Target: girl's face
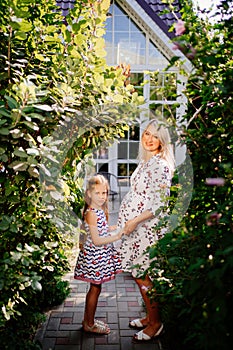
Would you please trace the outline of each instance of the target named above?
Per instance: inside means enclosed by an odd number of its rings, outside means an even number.
[[[105,203],[107,199],[108,194],[107,190],[106,185],[102,184],[96,184],[93,189],[88,191],[88,195],[90,199],[90,206],[92,206],[97,209],[101,209],[102,207]]]
[[[150,152],[153,156],[154,155],[160,152],[160,148],[161,144],[160,140],[158,138],[156,130],[152,125],[149,125],[142,135],[142,145],[145,150]]]

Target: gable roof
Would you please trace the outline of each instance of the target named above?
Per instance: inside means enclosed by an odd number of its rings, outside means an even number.
[[[169,29],[173,23],[177,21],[177,18],[181,18],[180,9],[181,11],[181,6],[179,2],[179,0],[174,0],[172,4],[174,7],[174,13],[176,14],[171,13],[171,12],[168,5],[164,4],[161,0],[136,0],[136,1],[144,10],[151,18],[163,31],[166,35],[170,38],[174,37],[174,32],[169,32]],[[163,11],[167,11],[167,13],[162,13]]]
[[[174,37],[174,33],[170,32],[169,31],[170,26],[175,22],[181,17],[180,11],[181,7],[179,0],[174,0],[172,5],[174,6],[174,11],[175,15],[170,12],[168,5],[164,4],[161,0],[135,0],[141,7],[151,18],[162,30],[166,35],[170,38]],[[57,5],[62,9],[62,13],[65,17],[71,8],[73,8],[74,4],[77,0],[56,0]],[[168,13],[161,14],[166,9]]]

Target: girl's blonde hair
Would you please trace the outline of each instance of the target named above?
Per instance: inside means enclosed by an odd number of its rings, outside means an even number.
[[[171,142],[171,138],[168,129],[168,125],[164,124],[166,123],[157,119],[151,119],[143,131],[140,142],[139,147],[139,152],[138,156],[139,160],[143,160],[146,161],[150,159],[151,155],[150,151],[145,150],[142,144],[142,138],[145,132],[148,128],[149,126],[153,126],[155,128],[157,137],[160,141],[160,153],[161,157],[167,161],[171,174],[173,175],[175,168],[175,161],[172,143]]]
[[[108,181],[103,175],[97,174],[93,176],[87,181],[87,183],[84,198],[85,202],[83,212],[83,219],[84,219],[86,211],[90,205],[90,198],[88,195],[88,191],[92,192],[95,188],[95,186],[101,184],[106,186],[107,194],[108,196],[109,190],[109,185]],[[102,208],[104,212],[107,219],[108,221],[108,197],[107,195],[107,199]]]

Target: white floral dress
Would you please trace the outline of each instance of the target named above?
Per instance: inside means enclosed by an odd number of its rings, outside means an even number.
[[[171,175],[166,161],[159,155],[155,155],[148,162],[142,161],[140,162],[131,177],[131,188],[122,201],[119,213],[118,226],[122,228],[127,221],[137,216],[146,210],[148,210],[156,216],[138,225],[136,230],[127,236],[123,236],[122,243],[118,248],[121,254],[122,266],[125,271],[130,271],[134,277],[139,277],[148,266],[150,262],[148,254],[143,254],[146,248],[151,245],[164,234],[160,231],[156,232],[155,227],[161,217],[163,216],[164,208],[167,204],[167,196],[169,196],[171,183]],[[139,267],[132,269],[133,265],[141,265]]]

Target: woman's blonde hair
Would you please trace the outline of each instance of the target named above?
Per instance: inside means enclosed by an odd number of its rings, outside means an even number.
[[[85,192],[84,198],[85,202],[83,212],[83,220],[85,215],[85,214],[90,204],[90,198],[88,195],[88,191],[92,192],[95,188],[95,186],[101,184],[106,186],[107,193],[108,195],[109,189],[109,185],[108,181],[103,175],[97,174],[88,179]],[[107,199],[102,208],[104,212],[107,219],[108,221],[108,197],[107,195]]]
[[[175,166],[175,161],[173,147],[171,142],[171,138],[168,129],[168,125],[163,121],[154,118],[150,120],[143,131],[140,142],[139,147],[139,152],[138,156],[139,160],[142,160],[147,161],[151,157],[151,153],[149,151],[145,150],[142,144],[142,138],[145,132],[148,128],[150,126],[154,127],[156,131],[156,134],[160,142],[160,153],[161,157],[167,161],[171,174],[175,173],[174,172]]]

